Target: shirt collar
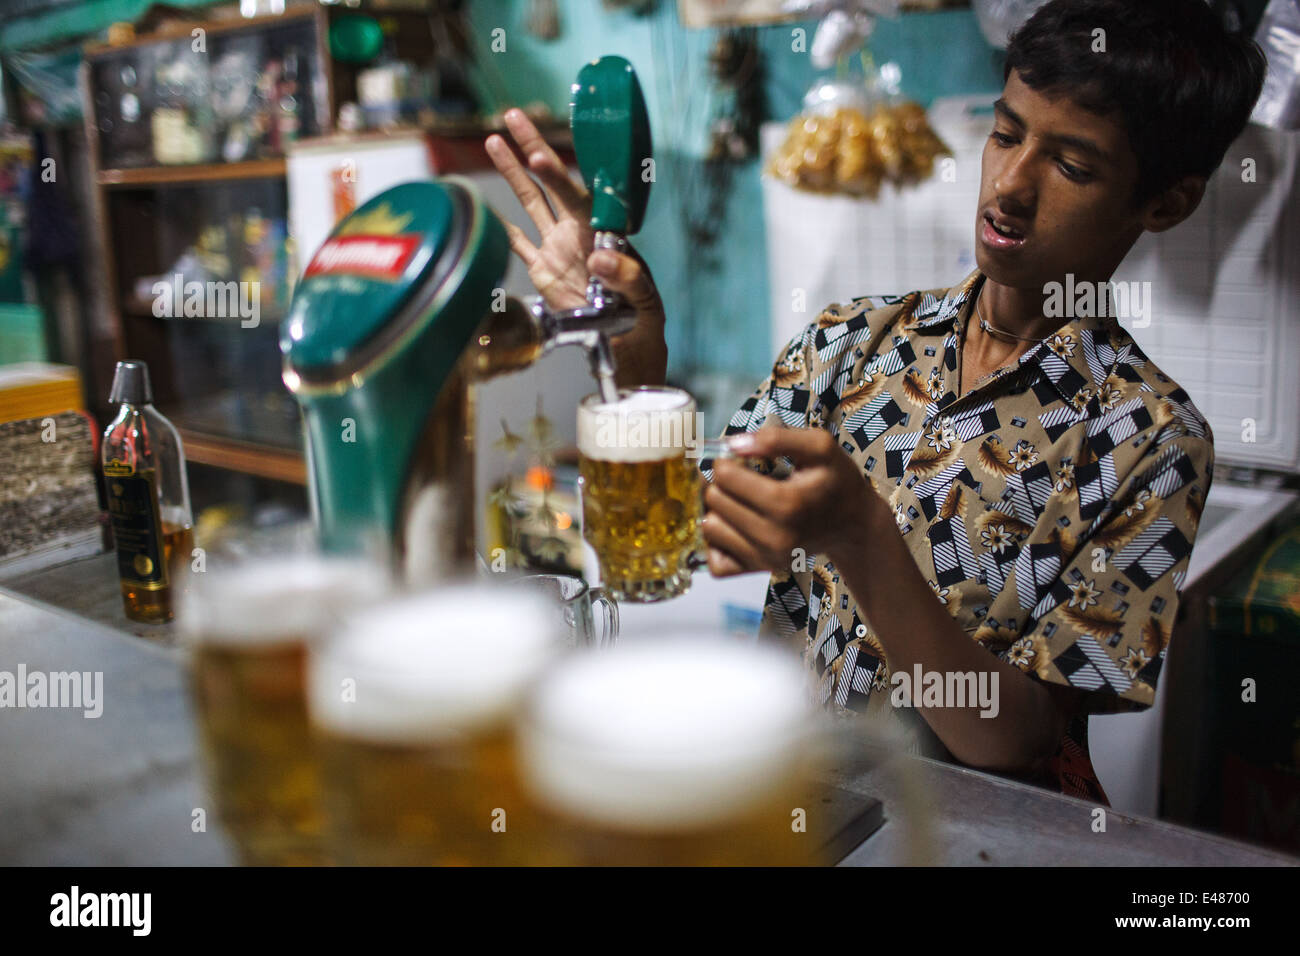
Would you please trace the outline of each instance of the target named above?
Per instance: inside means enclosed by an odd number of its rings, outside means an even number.
[[[1029,349],[1017,362],[1021,369],[1038,368],[1067,404],[1079,408],[1079,403],[1095,395],[1119,357],[1133,347],[1125,335],[1111,336],[1119,328],[1112,318],[1095,316],[1070,318],[1059,329]],[[931,293],[924,293],[913,312],[913,319],[905,328],[931,334],[958,331],[960,323],[973,308],[975,298],[985,277],[977,268],[945,293],[942,299]],[[1087,394],[1080,396],[1080,390],[1087,388]]]

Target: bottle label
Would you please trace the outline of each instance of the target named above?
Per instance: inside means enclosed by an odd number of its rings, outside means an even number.
[[[132,472],[130,465],[114,460],[104,465],[110,515],[115,540],[119,575],[123,583],[146,590],[161,590],[169,585],[162,538],[162,529],[154,470],[137,473]]]

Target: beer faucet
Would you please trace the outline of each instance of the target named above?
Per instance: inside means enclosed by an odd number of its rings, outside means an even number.
[[[640,230],[653,180],[652,144],[646,106],[634,69],[626,59],[609,55],[585,64],[571,88],[570,121],[580,171],[593,200],[590,224],[594,231],[594,248],[626,252],[628,236]],[[549,310],[539,296],[529,307],[547,342],[554,346],[575,344],[585,348],[604,400],[617,400],[610,338],[628,332],[635,326],[636,312],[619,293],[606,289],[597,276],[591,276],[586,289],[587,306],[559,311]]]
[[[553,311],[538,297],[526,303],[503,297],[501,286],[510,254],[505,228],[470,181],[450,175],[430,182],[403,183],[378,194],[339,222],[306,266],[281,329],[284,383],[301,403],[307,451],[309,500],[323,551],[366,552],[389,563],[410,584],[428,583],[473,571],[481,505],[474,497],[475,383],[498,373],[525,368],[548,350],[569,344],[584,347],[604,397],[617,398],[610,338],[633,329],[636,310],[593,277],[589,280],[585,306]],[[571,90],[571,123],[579,166],[593,199],[592,219],[596,248],[626,250],[626,237],[640,228],[653,175],[648,117],[632,65],[616,56],[585,64]]]

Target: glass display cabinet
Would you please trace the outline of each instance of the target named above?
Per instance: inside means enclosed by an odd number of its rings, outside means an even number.
[[[454,173],[481,177],[483,188],[499,197],[504,186],[483,149],[484,136],[500,127],[500,117],[484,117],[463,81],[471,55],[448,4],[403,8],[304,3],[276,16],[181,23],[122,43],[86,47],[81,80],[100,241],[114,354],[96,357],[107,377],[115,359],[134,358],[149,363],[158,408],[178,426],[189,462],[270,481],[306,485],[300,414],[280,378],[279,324],[305,261],[341,214],[385,186],[410,179]],[[572,161],[567,119],[534,114],[534,121],[567,161]],[[371,47],[359,50],[356,26],[372,20]],[[106,413],[107,384],[90,398],[97,416]],[[361,128],[335,131],[340,111]],[[496,208],[519,213],[508,189]]]
[[[301,261],[289,234],[285,152],[293,141],[331,133],[333,79],[327,45],[328,13],[317,4],[276,16],[189,24],[117,45],[88,47],[82,76],[87,120],[117,357],[141,358],[150,365],[158,408],[180,429],[189,461],[285,482],[305,483],[299,412],[280,379],[278,331]]]

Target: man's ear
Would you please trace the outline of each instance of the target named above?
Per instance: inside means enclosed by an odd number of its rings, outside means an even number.
[[[1159,195],[1148,201],[1142,216],[1142,225],[1146,231],[1158,233],[1169,229],[1185,220],[1196,210],[1204,194],[1206,186],[1206,178],[1189,174],[1166,189]]]

